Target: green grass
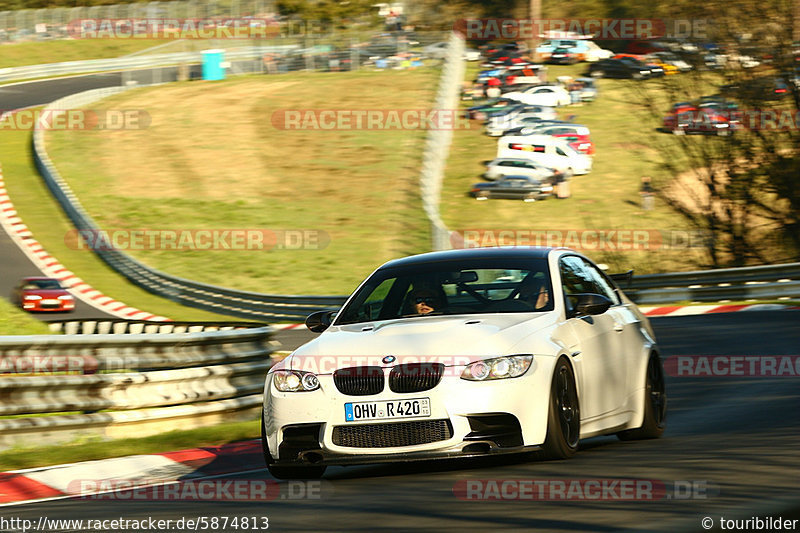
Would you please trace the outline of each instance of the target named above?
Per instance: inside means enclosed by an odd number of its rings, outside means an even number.
[[[0,472],[29,468],[134,455],[159,453],[197,447],[217,445],[258,438],[260,434],[259,420],[228,423],[190,430],[174,431],[142,438],[107,441],[81,439],[71,443],[57,446],[17,447],[0,452]]]
[[[36,42],[27,42],[0,46],[0,68],[14,67],[82,60],[112,58],[129,54],[150,48],[170,41],[162,40],[132,40],[110,39],[87,39],[85,40],[59,40]]]
[[[567,200],[550,199],[534,203],[511,200],[476,201],[467,195],[472,184],[480,181],[485,168],[482,163],[496,157],[497,140],[485,135],[484,128],[474,121],[475,127],[456,131],[446,170],[441,207],[444,222],[454,231],[511,229],[516,230],[651,230],[651,240],[657,236],[668,236],[670,231],[688,231],[687,223],[659,200],[653,211],[645,212],[641,209],[639,192],[642,176],[652,176],[655,183],[664,185],[672,178],[662,170],[663,157],[681,158],[679,153],[667,153],[663,138],[670,136],[655,131],[658,124],[640,103],[645,95],[662,101],[664,110],[668,105],[659,80],[638,83],[628,80],[604,80],[599,80],[599,96],[594,103],[560,108],[559,115],[589,127],[596,151],[591,174],[573,177],[571,183],[572,197]],[[697,249],[673,251],[658,249],[639,251],[583,250],[598,261],[609,265],[613,271],[635,267],[637,273],[683,270],[695,267],[702,256]],[[585,65],[568,66],[548,66],[548,79],[554,80],[561,75],[577,76],[585,70]],[[474,77],[474,68],[466,76]]]
[[[31,132],[4,130],[0,132],[0,157],[7,190],[21,218],[44,248],[75,274],[103,293],[136,308],[176,320],[196,320],[200,321],[229,320],[231,318],[183,306],[151,294],[135,286],[111,269],[90,251],[71,249],[65,242],[65,236],[74,228],[50,193],[33,165],[30,149]]]
[[[281,294],[347,294],[378,265],[390,259],[429,250],[429,226],[420,204],[418,180],[425,130],[283,130],[272,125],[273,112],[286,109],[417,109],[429,106],[438,83],[438,70],[429,68],[410,71],[300,74],[240,77],[220,83],[188,82],[139,90],[104,101],[96,107],[146,110],[153,121],[147,129],[138,131],[48,132],[48,151],[61,173],[101,227],[116,229],[264,229],[270,231],[310,230],[321,236],[321,246],[297,250],[132,250],[132,255],[158,269],[195,280],[247,290]]]
[[[24,311],[20,310],[4,298],[0,298],[0,335],[36,335],[49,334],[50,332],[47,325],[37,320]]]

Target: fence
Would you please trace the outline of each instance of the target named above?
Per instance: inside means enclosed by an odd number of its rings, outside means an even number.
[[[177,329],[207,329],[200,332],[25,336],[0,337],[0,416],[58,414],[0,419],[0,447],[29,442],[34,435],[38,441],[56,442],[87,434],[107,436],[142,436],[170,429],[189,428],[225,420],[252,419],[260,406],[264,377],[272,364],[270,339],[274,330],[266,326],[250,327],[223,323],[219,324],[179,324]],[[88,321],[76,329],[89,331],[97,326],[96,321]],[[236,326],[224,331],[211,330]],[[126,330],[139,323],[131,322]]]
[[[449,232],[441,218],[439,208],[444,170],[452,140],[453,130],[448,128],[429,129],[424,152],[420,182],[423,207],[431,224],[432,240],[432,249],[436,251],[450,248]],[[450,36],[448,49],[435,102],[435,110],[453,110],[458,108],[461,83],[464,79],[465,65],[463,58],[466,41],[454,31]]]

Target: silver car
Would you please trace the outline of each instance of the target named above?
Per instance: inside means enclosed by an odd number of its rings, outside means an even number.
[[[550,168],[528,159],[502,158],[496,158],[487,164],[487,170],[483,177],[489,180],[496,180],[506,176],[512,175],[525,176],[535,178],[543,182],[549,182],[556,172]]]

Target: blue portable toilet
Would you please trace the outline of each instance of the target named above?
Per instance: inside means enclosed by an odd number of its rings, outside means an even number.
[[[204,80],[225,80],[225,69],[223,65],[224,61],[224,50],[218,49],[211,50],[204,50],[202,53],[202,74]]]

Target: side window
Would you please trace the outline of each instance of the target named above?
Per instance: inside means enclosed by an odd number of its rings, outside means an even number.
[[[562,156],[566,157],[567,155],[560,147],[556,147],[555,149],[557,154],[560,156]]]
[[[600,270],[592,264],[586,263],[586,268],[592,276],[596,289],[597,293],[605,296],[612,301],[613,305],[617,305],[621,303],[620,299],[618,295],[611,284]]]
[[[563,289],[565,296],[565,303],[568,311],[572,311],[575,299],[570,296],[581,293],[593,293],[603,295],[610,299],[615,304],[621,303],[612,287],[595,266],[576,256],[565,256],[560,261],[560,269]]]

